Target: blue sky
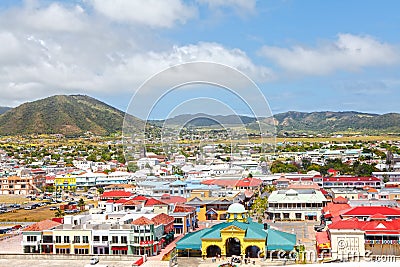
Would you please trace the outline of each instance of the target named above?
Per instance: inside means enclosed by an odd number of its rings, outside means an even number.
[[[375,113],[400,112],[400,12],[400,1],[315,1],[286,0],[278,1],[226,0],[159,0],[144,1],[122,0],[69,0],[57,1],[41,0],[19,1],[6,0],[0,2],[0,86],[2,94],[0,106],[11,106],[57,94],[85,94],[97,98],[122,110],[126,110],[135,92],[146,79],[170,66],[193,61],[207,61],[228,65],[246,74],[256,83],[267,100],[273,113],[288,111],[345,111],[350,110]],[[209,89],[196,86],[171,95],[156,108],[155,118],[163,118],[183,102],[199,96],[205,97]],[[199,112],[220,114],[226,112],[211,104],[188,107],[181,112],[195,113]],[[244,109],[230,95],[220,95],[218,101],[228,103],[238,114]],[[135,116],[146,117],[142,106],[138,105],[129,109]]]

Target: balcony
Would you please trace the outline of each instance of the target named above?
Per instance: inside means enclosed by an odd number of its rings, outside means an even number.
[[[95,246],[110,246],[108,245],[112,242],[108,241],[92,241],[92,245]]]
[[[40,240],[34,241],[27,241],[23,240],[22,242],[21,240],[21,245],[24,246],[39,246],[40,242]]]

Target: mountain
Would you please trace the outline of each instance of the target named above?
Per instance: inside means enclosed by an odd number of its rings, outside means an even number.
[[[381,115],[368,113],[363,113],[351,111],[341,112],[332,112],[328,111],[322,112],[313,112],[309,113],[303,112],[291,111],[274,115],[278,131],[299,132],[327,133],[342,132],[346,131],[349,132],[372,133],[398,133],[400,130],[400,114],[396,113],[389,113]]]
[[[31,134],[50,134],[59,133],[67,135],[78,135],[89,131],[95,134],[102,135],[106,135],[117,132],[122,130],[125,113],[113,107],[91,97],[82,95],[57,95],[32,102],[28,102],[9,110],[0,116],[0,135]],[[129,118],[133,125],[143,125],[143,122],[131,115]]]
[[[245,125],[247,128],[255,130],[259,128],[258,123],[264,123],[264,125],[270,125],[275,124],[278,133],[282,134],[286,132],[301,133],[322,133],[355,132],[369,134],[396,133],[400,133],[400,114],[396,113],[389,113],[381,115],[377,114],[356,112],[355,111],[335,112],[328,111],[318,112],[302,112],[290,111],[283,113],[275,114],[272,118],[259,118],[259,122],[254,117],[230,115],[224,116],[220,115],[192,114],[179,115],[167,120],[165,124],[176,126],[188,125],[197,127],[208,126],[215,126],[220,123],[224,125]],[[151,122],[160,126],[165,122],[160,120]]]
[[[0,115],[4,113],[10,109],[12,108],[8,107],[1,107],[0,105]]]
[[[210,115],[203,113],[199,113],[195,114],[184,114],[173,117],[166,120],[154,120],[150,122],[156,125],[161,126],[165,123],[167,125],[182,125],[199,127],[206,126],[214,126],[222,124],[225,125],[241,125],[256,122],[256,119],[252,117],[239,115]]]

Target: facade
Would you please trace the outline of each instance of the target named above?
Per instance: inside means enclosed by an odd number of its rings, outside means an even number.
[[[113,217],[107,215],[100,214],[96,215],[65,216],[64,225],[50,220],[46,220],[32,225],[24,229],[22,245],[24,253],[72,254],[83,255],[93,254],[98,255],[156,255],[168,244],[174,239],[174,217],[164,214],[131,214],[124,217],[118,216]]]
[[[35,193],[39,191],[39,189],[35,186],[34,185],[33,181],[33,177],[29,176],[0,176],[0,195],[7,195],[11,194],[22,195],[27,195]]]
[[[313,189],[308,189],[296,190],[290,189],[288,190],[278,190],[272,192],[268,199],[268,207],[267,211],[270,219],[277,220],[313,220],[320,221],[321,212],[322,208],[326,206],[327,200],[321,191]]]
[[[270,250],[277,250],[282,249],[288,251],[292,250],[296,242],[296,235],[290,234],[270,229],[265,225],[253,222],[248,216],[248,214],[243,205],[237,203],[231,205],[227,212],[227,221],[222,223],[216,224],[209,228],[204,229],[185,235],[182,239],[177,242],[177,250],[180,255],[210,257],[221,256],[223,257],[238,256],[254,258],[264,255]]]
[[[327,189],[332,188],[346,188],[361,189],[367,186],[370,187],[377,188],[381,188],[382,184],[381,179],[372,176],[366,177],[351,177],[341,176],[339,177],[324,177],[323,180],[323,188]]]

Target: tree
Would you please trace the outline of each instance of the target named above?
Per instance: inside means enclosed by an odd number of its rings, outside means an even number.
[[[65,215],[64,210],[63,212],[60,208],[56,208],[58,209],[55,211],[55,217],[59,218],[64,216]]]
[[[81,210],[83,209],[81,208],[85,206],[85,200],[84,202],[83,198],[80,198],[78,202],[78,206],[80,209]]]
[[[260,219],[260,217],[264,217],[264,214],[267,209],[268,203],[267,199],[266,198],[256,197],[251,207],[251,209],[255,214],[258,219]]]
[[[271,169],[270,169],[272,173],[285,173],[298,172],[299,169],[298,168],[296,165],[289,163],[284,163],[280,161],[274,161],[271,166]]]
[[[104,193],[104,188],[100,187],[97,189],[97,190],[99,194],[100,195]]]

